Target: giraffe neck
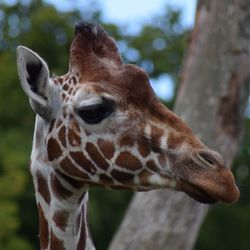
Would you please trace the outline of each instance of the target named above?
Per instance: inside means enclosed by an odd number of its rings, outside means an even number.
[[[43,135],[44,125],[37,116],[31,159],[31,171],[35,188],[36,198],[39,216],[39,233],[41,249],[45,249],[50,250],[54,249],[61,250],[95,250],[88,228],[87,217],[88,195],[88,187],[60,173],[50,165],[46,155],[45,142]]]

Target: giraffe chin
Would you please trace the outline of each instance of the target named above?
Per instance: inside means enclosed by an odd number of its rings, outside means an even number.
[[[211,183],[211,186],[205,186],[199,183],[192,183],[182,180],[179,184],[179,188],[188,195],[192,198],[199,202],[207,204],[212,204],[217,202],[232,203],[236,202],[238,200],[239,196],[239,190],[235,184],[233,183],[227,187],[214,184]]]
[[[189,196],[195,200],[201,203],[208,204],[212,204],[218,202],[218,200],[209,195],[209,194],[200,188],[192,184],[188,183],[184,181],[182,181],[181,186],[181,190],[187,194]]]

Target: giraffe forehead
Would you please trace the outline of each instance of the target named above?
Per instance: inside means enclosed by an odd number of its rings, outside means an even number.
[[[97,104],[102,102],[102,97],[113,100],[117,103],[122,103],[121,92],[117,88],[106,82],[95,82],[91,81],[83,82],[78,78],[74,77],[74,81],[70,75],[66,75],[62,77],[52,78],[52,82],[59,87],[61,94],[62,100],[66,103],[71,102],[76,108],[78,107],[92,105]]]
[[[111,67],[107,59],[106,60],[105,65],[101,68],[95,71],[91,74],[86,74],[82,76],[78,74],[75,75],[71,73],[64,75],[66,76],[58,77],[53,79],[56,85],[61,86],[62,91],[66,94],[75,94],[73,90],[84,89],[85,91],[89,90],[98,94],[105,93],[115,96],[115,98],[126,100],[132,103],[134,102],[138,104],[140,102],[144,102],[145,106],[151,99],[155,97],[154,93],[150,85],[146,72],[140,68],[134,65],[125,65],[121,67]]]

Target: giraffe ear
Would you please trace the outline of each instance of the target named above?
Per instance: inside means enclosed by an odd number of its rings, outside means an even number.
[[[23,46],[18,46],[17,51],[17,64],[18,68],[19,76],[23,90],[28,96],[32,107],[35,112],[44,117],[44,113],[48,113],[49,105],[49,96],[50,92],[49,77],[49,72],[48,67],[45,61],[33,51]]]

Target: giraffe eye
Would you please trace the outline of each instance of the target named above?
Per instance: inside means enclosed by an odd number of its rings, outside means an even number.
[[[103,97],[102,103],[92,105],[79,108],[77,110],[78,115],[87,123],[90,124],[97,124],[101,122],[104,119],[109,116],[113,113],[115,109],[115,105],[113,100],[104,99]]]

